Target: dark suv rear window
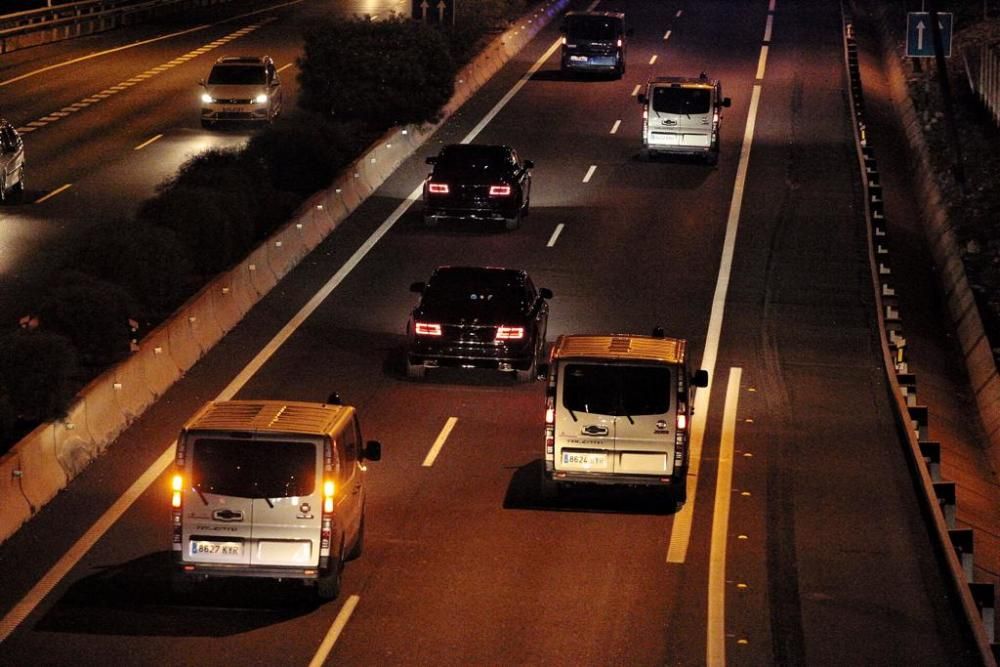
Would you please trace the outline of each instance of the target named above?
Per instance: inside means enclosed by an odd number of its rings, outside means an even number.
[[[695,114],[704,114],[709,112],[711,101],[711,93],[709,89],[703,88],[690,88],[657,86],[653,88],[652,105],[654,111],[661,113],[682,114],[686,115]]]
[[[666,413],[670,406],[671,372],[669,368],[661,365],[581,364],[568,364],[563,373],[563,406],[572,411],[616,416],[651,415]]]
[[[203,438],[196,441],[193,448],[192,485],[201,492],[247,498],[278,498],[310,495],[315,491],[316,445],[308,442],[291,442],[213,439]]]

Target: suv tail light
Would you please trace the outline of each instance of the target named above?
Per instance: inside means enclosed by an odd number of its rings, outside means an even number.
[[[436,183],[432,182],[428,184],[428,189],[430,193],[435,194],[449,194],[449,186],[444,183]]]
[[[518,326],[508,326],[502,325],[497,328],[495,340],[521,340],[524,336],[524,327]]]
[[[511,193],[511,187],[508,185],[491,185],[489,191],[489,196],[509,196]]]
[[[441,336],[442,334],[441,324],[421,322],[417,321],[414,325],[415,334],[419,336]]]

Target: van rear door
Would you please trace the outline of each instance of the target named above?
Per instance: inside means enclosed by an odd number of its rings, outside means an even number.
[[[616,367],[620,399],[615,432],[615,451],[613,472],[623,474],[661,475],[668,476],[674,473],[674,451],[677,402],[673,398],[675,368],[665,363],[623,364]]]
[[[676,84],[653,84],[649,101],[649,144],[707,149],[711,147],[713,112],[712,96],[713,90],[712,85],[684,85]]]
[[[615,409],[618,401],[613,381],[614,367],[606,364],[568,361],[560,365],[557,386],[554,443],[554,470],[569,472],[611,472],[613,468],[615,429]]]

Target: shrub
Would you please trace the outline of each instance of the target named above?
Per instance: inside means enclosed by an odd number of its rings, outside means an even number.
[[[300,107],[333,116],[340,121],[366,121],[371,127],[383,129],[395,125],[433,121],[454,91],[455,65],[446,39],[439,29],[401,17],[395,17],[376,22],[360,19],[323,21],[311,27],[305,34],[304,53],[299,59]]]
[[[193,272],[192,262],[186,250],[172,230],[131,220],[126,220],[100,226],[85,238],[71,256],[69,265],[83,272],[124,287],[146,315],[155,319],[172,311],[188,294]]]
[[[6,438],[12,436],[16,421],[41,422],[65,416],[74,395],[73,377],[76,371],[76,355],[70,340],[60,334],[39,330],[17,329],[0,337],[0,425]]]
[[[82,362],[93,365],[110,364],[129,355],[131,335],[129,321],[132,309],[129,293],[122,287],[79,272],[67,272],[57,281],[39,308],[40,329],[64,336],[70,340],[76,348]]]

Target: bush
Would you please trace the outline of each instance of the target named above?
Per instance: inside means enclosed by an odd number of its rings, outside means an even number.
[[[453,59],[456,63],[463,64],[470,60],[476,53],[485,35],[504,28],[525,9],[525,0],[477,0],[473,2],[467,2],[462,4],[456,17],[455,25],[446,29]]]
[[[326,114],[331,113],[339,121],[364,121],[374,128],[382,129],[396,125],[434,121],[453,92],[456,68],[446,39],[440,30],[403,17],[394,17],[388,20],[375,22],[362,19],[324,21],[310,28],[305,34],[304,55],[298,59],[300,89],[299,104],[302,108]]]
[[[39,310],[40,329],[67,337],[73,343],[82,362],[93,365],[103,365],[116,362],[129,354],[131,335],[129,321],[133,309],[128,291],[119,286],[79,272],[69,272],[63,276],[48,293]]]
[[[128,291],[134,302],[140,306],[144,315],[156,319],[173,311],[188,295],[193,273],[192,262],[186,250],[172,230],[130,220],[103,225],[87,236],[73,253],[68,265],[97,278],[120,285]]]
[[[255,219],[248,213],[246,198],[231,192],[224,192],[201,186],[185,185],[164,189],[154,198],[145,202],[140,208],[137,217],[140,221],[168,229],[175,233],[191,258],[195,271],[202,275],[212,275],[228,268],[243,257],[252,246],[255,239]]]
[[[71,342],[64,336],[55,333],[38,330],[17,329],[0,337],[0,427],[6,439],[12,436],[17,421],[42,422],[65,416],[74,395],[74,384],[72,379],[76,371],[76,356]]]
[[[273,125],[251,138],[246,149],[246,157],[262,165],[273,188],[305,197],[328,186],[342,167],[346,165],[357,155],[358,149],[367,144],[359,142],[359,128],[331,122],[326,115],[312,114],[305,119],[279,119]]]

